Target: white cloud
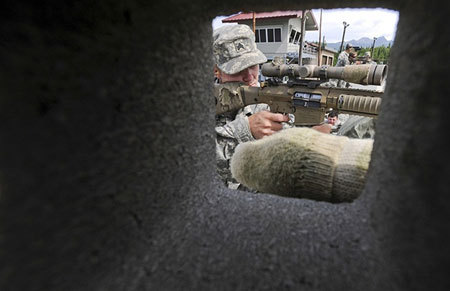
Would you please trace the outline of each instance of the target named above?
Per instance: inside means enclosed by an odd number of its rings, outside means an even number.
[[[370,38],[383,36],[389,40],[394,40],[398,19],[398,12],[396,11],[384,9],[335,9],[331,10],[322,10],[322,38],[324,35],[327,42],[341,42],[344,27],[343,24],[344,21],[350,25],[346,28],[345,37],[346,41],[354,39],[356,40],[362,37],[368,37]],[[319,36],[319,31],[313,32],[306,32],[305,39],[312,41],[317,41]],[[313,12],[317,22],[320,21],[320,9],[314,9]]]

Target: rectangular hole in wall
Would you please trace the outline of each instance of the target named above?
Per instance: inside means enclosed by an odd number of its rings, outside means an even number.
[[[353,47],[349,52],[355,54],[349,58],[345,65],[375,65],[386,74],[390,59],[390,50],[394,44],[398,15],[397,11],[382,9],[313,9],[306,10],[304,19],[302,10],[294,10],[258,13],[248,12],[238,12],[232,15],[218,16],[214,19],[212,25],[215,32],[221,29],[239,24],[248,26],[255,35],[255,45],[266,57],[268,63],[274,62],[285,65],[301,65],[329,66],[329,70],[342,65],[338,62],[340,53],[345,50],[348,43]],[[354,90],[373,91],[378,93],[364,93],[368,99],[381,101],[384,90],[385,82],[381,84],[364,85],[332,78],[326,81],[311,77],[295,78],[286,74],[282,77],[275,78],[265,75],[260,65],[257,77],[258,85],[277,82],[279,88],[292,85],[295,79],[304,79],[296,85],[296,96],[285,95],[295,100],[288,101],[284,104],[272,103],[272,110],[276,105],[280,112],[290,110],[293,106],[297,106],[295,117],[298,126],[312,126],[322,123],[329,123],[332,128],[331,134],[348,136],[354,138],[374,138],[376,118],[379,108],[370,108],[340,107],[347,99],[339,100],[339,95],[351,96],[360,94]],[[239,110],[216,116],[216,127],[218,143],[218,171],[227,186],[233,189],[243,188],[232,177],[230,172],[227,168],[235,146],[241,142],[255,138],[254,132],[234,132],[249,128],[232,121],[237,119],[248,120],[250,116],[256,115],[258,110],[265,107],[254,104]],[[247,70],[247,76],[232,72],[228,74],[221,70],[219,65],[219,69],[215,68],[216,83],[236,81],[245,82],[251,73]],[[333,107],[323,98],[323,94],[310,89],[314,88],[333,87],[349,90],[336,95]],[[227,56],[238,55],[242,43],[245,48],[245,43],[230,41],[226,49],[233,50],[224,52]],[[330,111],[339,112],[337,125],[327,118]],[[362,122],[367,122],[368,129],[364,131],[355,129]],[[296,114],[303,109],[303,115]],[[301,54],[301,63],[297,62]],[[365,100],[359,99],[360,103]],[[216,58],[223,60],[227,58]]]

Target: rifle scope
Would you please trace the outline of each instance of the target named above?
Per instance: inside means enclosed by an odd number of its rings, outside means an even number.
[[[355,83],[363,85],[381,85],[386,79],[388,70],[387,65],[374,65],[370,64],[358,65],[349,65],[342,67],[337,67],[310,65],[299,66],[298,64],[289,64],[291,65],[283,64],[277,65],[273,63],[265,63],[262,67],[262,75],[269,77],[282,77],[287,76],[305,78],[319,78],[323,80],[331,78],[343,80],[347,82]]]

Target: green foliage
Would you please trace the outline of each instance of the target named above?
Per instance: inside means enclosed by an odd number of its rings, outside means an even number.
[[[390,55],[390,49],[391,49],[390,45],[387,47],[383,46],[377,47],[375,47],[372,55],[372,60],[378,63],[379,64],[388,64]],[[366,47],[368,48],[363,48],[359,50],[357,56],[361,57],[365,55],[363,54],[368,51],[371,52],[371,47]],[[333,61],[333,66],[335,66],[336,65],[339,54],[340,53],[335,53]]]
[[[379,64],[384,63],[382,64],[386,64],[389,62],[390,52],[391,47],[379,46],[381,47],[375,47],[371,58]],[[366,51],[371,51],[371,47],[366,47],[368,48],[363,48],[359,51],[358,52],[358,56],[363,56]]]

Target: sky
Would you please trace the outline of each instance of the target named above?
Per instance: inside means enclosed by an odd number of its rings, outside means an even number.
[[[346,28],[345,37],[345,41],[353,40],[357,40],[363,37],[371,38],[384,36],[388,40],[394,40],[399,15],[397,11],[379,8],[375,9],[322,9],[322,37],[325,36],[325,41],[328,43],[341,42],[344,26],[343,21],[350,25]],[[305,34],[305,40],[310,41],[318,41],[319,35],[319,31],[307,31]],[[214,29],[223,25],[227,25],[220,21],[229,16],[219,16],[214,19],[212,24]],[[319,26],[320,20],[320,9],[312,9],[312,11]]]

